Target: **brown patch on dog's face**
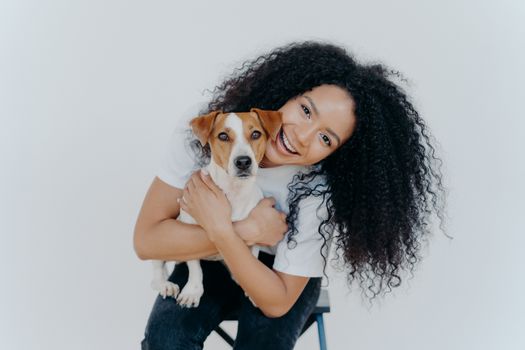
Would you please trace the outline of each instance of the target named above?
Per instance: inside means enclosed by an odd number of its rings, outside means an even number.
[[[235,142],[242,142],[237,138],[243,137],[245,141],[251,148],[255,157],[256,165],[262,160],[265,150],[267,138],[267,133],[261,124],[260,120],[255,112],[242,112],[238,113],[234,113],[242,122],[243,135],[237,135],[236,131],[225,125],[228,117],[229,113],[220,114],[216,117],[214,126],[209,139],[213,160],[220,166],[227,171],[231,155]]]
[[[253,112],[245,112],[243,113],[236,113],[243,122],[243,128],[244,136],[246,140],[249,144],[255,156],[257,165],[261,161],[264,155],[266,146],[267,137],[267,133],[263,127],[257,113]]]
[[[281,112],[260,110],[253,108],[250,112],[226,113],[215,111],[209,114],[195,118],[191,123],[193,130],[203,145],[209,142],[213,161],[231,175],[244,177],[253,175],[255,169],[264,156],[268,138],[275,138],[281,124]]]
[[[278,111],[268,110],[262,110],[257,108],[253,108],[249,111],[252,113],[255,112],[262,126],[267,134],[267,137],[270,137],[274,142],[276,139],[279,131],[282,124],[282,112]]]
[[[190,124],[194,133],[204,147],[209,142],[211,150],[211,155],[215,163],[222,167],[226,172],[228,169],[228,165],[230,154],[236,138],[237,137],[234,132],[225,126],[225,122],[229,113],[222,113],[222,111],[213,111],[205,115],[202,115],[191,120]]]
[[[190,122],[190,125],[194,134],[198,139],[203,146],[207,144],[212,130],[213,129],[216,117],[222,112],[220,111],[212,111],[210,113],[193,118]]]
[[[225,123],[229,113],[221,113],[216,117],[214,126],[209,140],[213,161],[227,172],[228,172],[228,166],[233,147],[237,137],[238,137],[235,132],[225,125]]]

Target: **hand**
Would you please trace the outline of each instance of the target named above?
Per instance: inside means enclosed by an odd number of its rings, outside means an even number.
[[[275,200],[273,197],[268,197],[261,200],[253,210],[250,213],[247,219],[250,229],[239,234],[248,245],[255,244],[266,246],[275,246],[284,236],[284,235],[288,230],[288,226],[286,223],[286,214],[277,210],[274,208]]]
[[[215,235],[219,232],[229,229],[233,232],[231,218],[231,206],[227,198],[223,192],[213,181],[209,175],[205,175],[199,171],[194,172],[186,184],[183,192],[183,196],[179,200],[181,208],[194,218],[194,220],[208,233],[208,237],[212,242],[216,239]]]

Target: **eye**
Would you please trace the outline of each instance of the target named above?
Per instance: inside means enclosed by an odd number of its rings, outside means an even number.
[[[260,138],[261,134],[261,132],[257,131],[253,131],[251,135],[251,139],[255,140]]]
[[[218,138],[222,141],[229,141],[229,137],[228,136],[225,132],[222,132],[218,134]]]
[[[308,119],[312,118],[311,117],[311,112],[309,108],[303,104],[301,104],[301,107],[305,113]]]
[[[323,134],[321,134],[321,138],[324,143],[328,146],[331,146],[332,145],[331,141],[329,137]]]

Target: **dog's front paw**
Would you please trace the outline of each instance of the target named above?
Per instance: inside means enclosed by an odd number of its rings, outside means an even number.
[[[182,290],[178,296],[177,299],[178,304],[184,307],[188,307],[189,308],[194,307],[198,307],[199,303],[204,291],[202,283],[198,284],[192,283],[187,283]]]
[[[179,293],[179,289],[180,290],[178,285],[170,281],[166,280],[153,280],[151,283],[152,288],[157,291],[158,291],[161,296],[165,299],[168,296],[175,298],[176,298]]]

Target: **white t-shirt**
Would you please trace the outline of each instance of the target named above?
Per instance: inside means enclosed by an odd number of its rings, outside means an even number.
[[[323,277],[324,260],[320,250],[324,241],[318,231],[320,225],[323,219],[327,217],[326,205],[322,205],[322,197],[309,196],[299,202],[299,211],[296,223],[297,231],[294,238],[297,243],[292,249],[288,248],[286,236],[275,247],[261,247],[262,251],[275,255],[273,269],[292,275],[311,277]],[[188,146],[187,138],[190,118],[182,118],[170,137],[168,148],[157,174],[162,181],[176,188],[183,189],[192,172],[198,169],[192,150]],[[259,168],[257,173],[256,182],[263,192],[265,197],[274,197],[276,201],[276,208],[288,214],[289,210],[287,202],[288,190],[287,186],[298,171],[307,171],[304,166],[289,165],[270,168]],[[329,246],[324,248],[326,256]],[[331,239],[326,243],[330,244]]]

